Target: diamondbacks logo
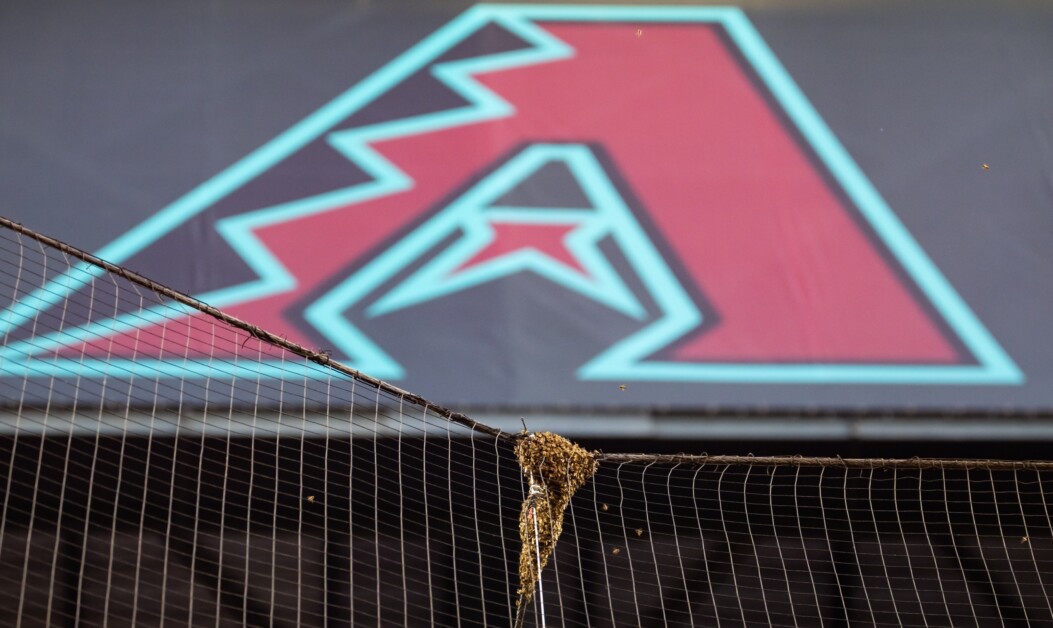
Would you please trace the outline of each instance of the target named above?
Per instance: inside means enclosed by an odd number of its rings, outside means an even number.
[[[328,348],[335,357],[379,378],[410,381],[414,390],[453,390],[454,400],[474,400],[462,382],[481,380],[500,394],[513,393],[522,379],[747,383],[1013,384],[1023,381],[1020,372],[924,253],[834,136],[742,12],[732,8],[476,6],[269,143],[98,252],[175,285],[195,285],[197,298],[307,346]],[[117,337],[160,323],[149,316],[117,317],[104,327],[75,329],[27,351],[92,356],[87,339],[104,328]],[[79,287],[69,277],[50,292],[8,308],[4,332],[26,323],[28,309],[44,307]],[[172,269],[175,252],[193,242],[205,243],[190,269]],[[161,353],[152,368],[186,368],[182,344],[178,356]],[[85,373],[106,373],[103,363]]]

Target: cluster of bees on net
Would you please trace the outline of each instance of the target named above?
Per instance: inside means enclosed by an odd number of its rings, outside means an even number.
[[[598,466],[595,455],[557,434],[543,432],[522,435],[515,447],[515,453],[524,475],[530,483],[528,495],[522,506],[519,529],[522,545],[519,568],[520,582],[520,603],[531,598],[540,573],[547,563],[562,531],[563,516],[573,494],[593,476]]]

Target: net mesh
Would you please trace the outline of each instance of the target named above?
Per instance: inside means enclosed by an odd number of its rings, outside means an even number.
[[[4,220],[0,232],[0,614],[1,625],[306,625],[821,626],[1052,625],[1053,528],[1047,503],[1053,465],[1043,463],[620,455],[586,452],[560,439],[582,462],[577,472],[569,461],[564,479],[544,449],[521,468],[523,435],[502,433],[359,373],[294,343]],[[573,484],[557,531],[552,496]],[[531,598],[519,602],[523,571],[532,580],[541,571]],[[521,563],[534,539],[540,570]],[[571,482],[572,473],[591,471],[592,460],[600,462],[593,477]]]
[[[947,468],[855,468],[753,463],[743,459],[734,463],[676,464],[633,462],[606,464],[571,506],[568,534],[576,541],[560,545],[556,557],[564,571],[548,575],[565,605],[551,618],[555,625],[798,626],[887,625],[910,626],[949,625],[1048,624],[1051,620],[1048,582],[1053,554],[1046,498],[1050,478],[1047,471]],[[592,586],[578,590],[582,580]]]

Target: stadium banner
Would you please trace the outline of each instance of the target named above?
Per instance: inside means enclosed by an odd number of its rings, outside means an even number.
[[[1038,4],[969,3],[948,16],[911,6],[697,6],[393,3],[361,10],[227,3],[213,15],[165,5],[87,9],[80,18],[136,39],[135,59],[109,35],[87,35],[71,14],[22,7],[0,26],[2,45],[28,61],[5,82],[0,159],[2,213],[369,374],[446,405],[495,411],[700,410],[719,408],[996,409],[1024,413],[1053,407],[1053,296],[1051,151],[1053,87],[1045,64],[1053,55],[1053,12]],[[184,375],[187,360],[215,359],[203,335],[194,356],[160,347],[147,373],[122,363],[122,376],[106,367],[141,334],[158,335],[164,320],[118,310],[105,321],[83,315],[88,279],[71,273],[49,277],[38,293],[7,295],[0,311],[0,378],[55,377],[55,364],[79,365],[78,378]],[[48,54],[32,32],[43,27],[80,35],[82,57]],[[63,311],[64,332],[28,342],[35,317]],[[163,29],[169,40],[145,41]]]

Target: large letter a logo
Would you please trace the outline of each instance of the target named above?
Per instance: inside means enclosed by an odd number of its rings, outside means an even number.
[[[740,10],[723,7],[479,5],[466,12],[304,120],[97,253],[170,284],[187,285],[171,264],[172,254],[207,239],[196,263],[211,271],[192,278],[194,296],[304,345],[332,349],[335,357],[378,377],[402,380],[411,389],[469,403],[549,402],[559,388],[561,403],[591,403],[609,391],[608,381],[798,384],[1019,384],[1023,375],[853,161]],[[87,279],[69,275],[0,312],[0,332],[7,334],[0,362],[13,373],[41,355],[80,361],[36,366],[98,378],[114,369],[102,346],[80,346],[105,330],[117,341],[163,322],[160,312],[123,312],[93,327],[78,325],[28,346],[18,340],[35,315],[86,289]],[[186,356],[164,345],[149,372],[185,374]],[[691,389],[669,385],[657,396],[699,401]],[[476,370],[443,378],[437,360]],[[538,188],[564,194],[541,199]],[[206,359],[194,367],[208,376]]]

